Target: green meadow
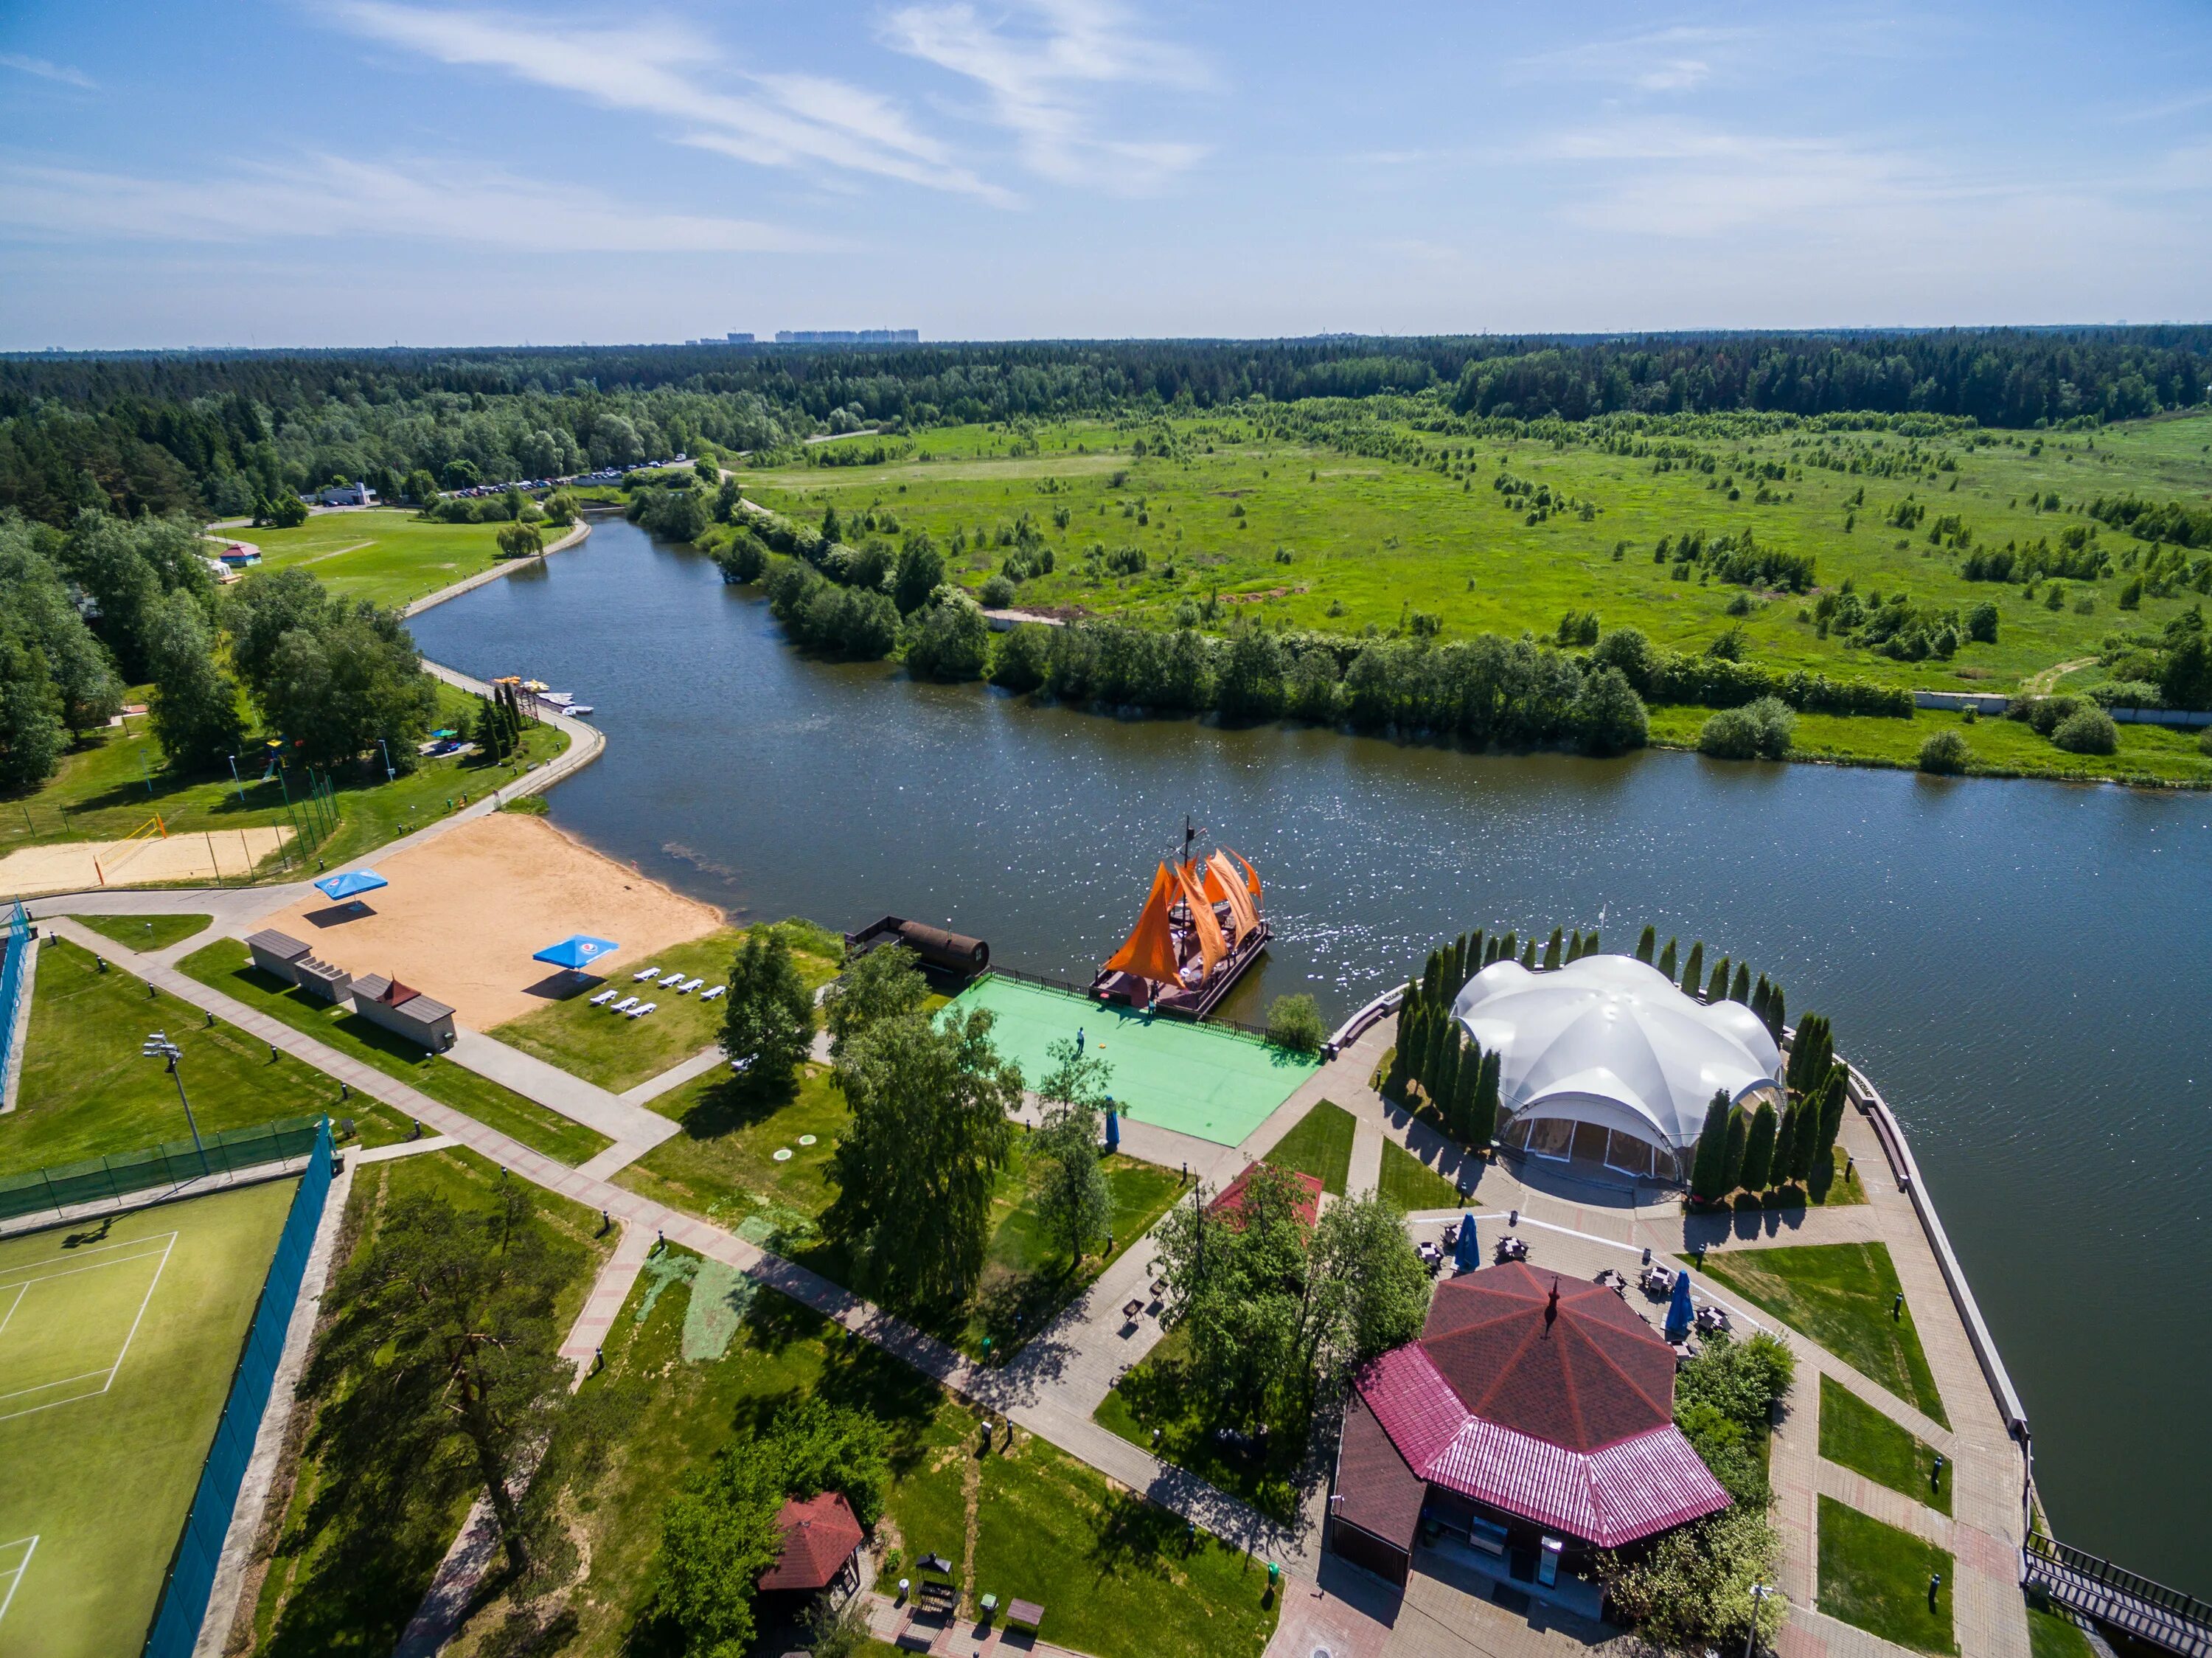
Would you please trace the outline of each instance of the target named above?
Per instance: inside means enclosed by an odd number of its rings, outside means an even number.
[[[368,509],[316,515],[292,529],[267,527],[212,532],[219,539],[241,541],[262,550],[264,570],[303,566],[342,597],[366,599],[382,607],[402,606],[483,570],[497,561],[497,524],[450,524],[426,521],[408,511]]]

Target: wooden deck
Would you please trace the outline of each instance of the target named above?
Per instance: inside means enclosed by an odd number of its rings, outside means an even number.
[[[1203,1021],[1225,997],[1244,970],[1265,950],[1272,932],[1264,918],[1223,960],[1217,971],[1195,987],[1174,991],[1160,996],[1155,1004],[1158,1011],[1179,1017]],[[1118,1001],[1139,1009],[1145,1007],[1151,988],[1148,980],[1117,971],[1100,973],[1091,986],[1091,993],[1102,1000]]]

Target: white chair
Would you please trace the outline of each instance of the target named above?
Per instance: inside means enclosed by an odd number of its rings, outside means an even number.
[[[589,1004],[592,1006],[604,1006],[616,999],[617,993],[614,989],[608,989],[592,998]]]
[[[633,982],[645,982],[656,978],[660,970],[656,966],[648,966],[633,973]]]
[[[633,996],[625,997],[613,1006],[611,1011],[619,1014],[626,1014],[638,1004],[639,998]]]

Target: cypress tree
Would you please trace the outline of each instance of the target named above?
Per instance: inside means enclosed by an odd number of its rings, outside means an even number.
[[[1729,986],[1729,959],[1723,955],[1717,964],[1705,991],[1705,1001],[1716,1004],[1725,998]]]
[[[1467,966],[1468,940],[1468,935],[1463,931],[1456,938],[1452,947],[1449,964],[1449,971],[1447,981],[1455,997],[1459,988],[1465,984],[1468,975]]]
[[[1537,945],[1533,934],[1522,947],[1521,960],[1523,967],[1534,971],[1537,963]]]
[[[1449,1021],[1447,1037],[1439,1051],[1433,1087],[1429,1091],[1430,1104],[1437,1112],[1448,1135],[1456,1133],[1451,1113],[1456,1103],[1464,1041],[1455,1021]]]
[[[1785,1101],[1779,1112],[1770,1173],[1770,1184],[1779,1186],[1790,1179],[1802,1118],[1807,1115],[1802,1102]]]
[[[1778,1131],[1778,1115],[1771,1100],[1762,1100],[1751,1121],[1738,1183],[1747,1191],[1762,1192],[1770,1185]]]
[[[1822,1085],[1819,1097],[1820,1106],[1812,1161],[1815,1167],[1825,1161],[1831,1161],[1847,1105],[1847,1071],[1840,1064],[1832,1064],[1827,1079]]]
[[[1810,1091],[1826,1077],[1832,1058],[1832,1044],[1829,1021],[1823,1015],[1808,1014],[1798,1026],[1786,1075],[1789,1088],[1801,1095]]]
[[[1509,931],[1504,936],[1500,947],[1499,959],[1504,960],[1514,959],[1520,954],[1520,947],[1516,931]]]
[[[1479,1150],[1488,1149],[1495,1136],[1499,1104],[1500,1056],[1493,1051],[1483,1055],[1478,1071],[1474,1094],[1467,1129],[1467,1143],[1470,1148]]]
[[[1439,1007],[1433,1010],[1426,1042],[1424,1068],[1420,1076],[1424,1089],[1431,1103],[1439,1103],[1449,1082],[1445,1071],[1450,1050],[1456,1046],[1459,1038],[1459,1027],[1446,1009]]]
[[[1425,966],[1420,982],[1421,997],[1425,1005],[1435,1006],[1441,1003],[1443,967],[1440,953],[1431,950]]]
[[[1545,947],[1543,956],[1543,967],[1548,971],[1560,966],[1563,940],[1562,930],[1555,926]]]
[[[1468,969],[1467,978],[1470,978],[1487,962],[1484,952],[1484,935],[1482,930],[1477,929],[1472,933],[1467,960]],[[1466,979],[1462,979],[1462,989]]]
[[[1698,1200],[1710,1203],[1719,1198],[1725,1192],[1723,1181],[1725,1170],[1730,1103],[1725,1090],[1717,1091],[1708,1105],[1702,1128],[1697,1141],[1691,1176],[1692,1194]]]
[[[1759,977],[1748,1003],[1753,1013],[1765,1023],[1771,994],[1771,986],[1765,975],[1762,973]]]
[[[1425,1000],[1417,999],[1413,1005],[1411,1019],[1401,1039],[1402,1054],[1401,1064],[1404,1075],[1409,1083],[1421,1082],[1426,1061],[1432,1015],[1432,1008]]]
[[[1747,966],[1739,964],[1735,969],[1732,983],[1729,991],[1729,997],[1741,1004],[1747,1004],[1752,987]]]
[[[1765,1017],[1771,1036],[1778,1045],[1781,1042],[1786,1021],[1785,1002],[1783,989],[1778,982],[1771,986]]]
[[[1701,940],[1692,945],[1681,977],[1680,987],[1686,995],[1696,997],[1702,987],[1704,949]]]
[[[1479,1045],[1470,1039],[1466,1042],[1456,1070],[1450,1117],[1452,1137],[1462,1145],[1470,1144],[1485,1057]]]
[[[1647,965],[1653,963],[1656,948],[1656,928],[1648,924],[1643,930],[1634,953],[1634,959]]]
[[[1391,1064],[1382,1092],[1392,1099],[1403,1100],[1410,1074],[1409,1069],[1413,1041],[1417,1038],[1422,1005],[1417,984],[1409,988],[1398,1009]]]
[[[1671,936],[1658,960],[1657,968],[1662,974],[1671,981],[1676,978],[1678,961],[1676,939]]]
[[[1723,1192],[1733,1192],[1741,1185],[1749,1127],[1747,1114],[1740,1109],[1731,1109],[1728,1137],[1724,1149]]]
[[[1792,1179],[1808,1186],[1819,1159],[1821,1123],[1825,1109],[1825,1090],[1813,1099],[1799,1103],[1794,1134],[1790,1145],[1788,1173]]]
[[[1584,937],[1582,954],[1587,955],[1597,954],[1600,949],[1600,941],[1598,930],[1594,929]]]

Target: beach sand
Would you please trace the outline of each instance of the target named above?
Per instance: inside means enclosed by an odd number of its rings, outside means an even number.
[[[180,831],[169,836],[118,840],[64,842],[21,848],[0,859],[0,893],[21,896],[165,883],[240,880],[294,837],[289,825],[207,831]]]
[[[258,922],[307,942],[315,954],[357,975],[385,973],[455,1009],[458,1023],[481,1031],[523,1015],[574,990],[574,977],[532,960],[532,954],[578,932],[618,942],[621,948],[595,964],[600,974],[613,973],[724,924],[720,910],[683,896],[580,844],[535,816],[495,812],[463,824],[409,851],[365,860],[392,883],[355,905],[333,905],[319,896]]]

